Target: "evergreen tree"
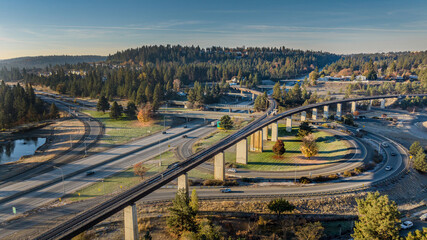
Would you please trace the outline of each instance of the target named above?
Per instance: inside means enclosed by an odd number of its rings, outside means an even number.
[[[97,105],[97,111],[102,111],[104,114],[110,107],[110,105],[106,97],[102,95],[99,99]]]
[[[387,195],[380,196],[379,192],[374,193],[368,193],[365,199],[356,199],[358,206],[358,212],[359,220],[355,224],[354,232],[352,236],[355,240],[386,239],[399,239],[399,225],[400,221],[399,218],[400,214],[398,210],[395,202],[389,200]]]
[[[49,114],[51,118],[55,119],[59,117],[59,111],[57,107],[53,102],[50,107]]]
[[[136,119],[136,116],[137,108],[134,102],[130,101],[127,104],[126,110],[124,111],[126,115],[127,118],[131,120]]]
[[[120,107],[116,101],[114,101],[111,107],[110,112],[110,116],[111,118],[116,120],[120,118],[122,113]]]
[[[190,200],[190,203],[189,204],[193,211],[198,212],[199,208],[198,196],[197,195],[196,189],[193,189],[192,192]]]
[[[225,115],[221,117],[219,125],[221,129],[222,128],[226,130],[229,130],[233,128],[233,124],[234,124],[230,117],[231,116]]]
[[[427,163],[426,154],[425,154],[423,149],[421,148],[420,148],[417,153],[414,160],[413,161],[413,165],[414,169],[415,169],[421,172],[427,172]]]
[[[419,149],[423,149],[422,148],[419,141],[414,141],[416,142],[412,142],[414,143],[410,146],[409,153],[414,156],[418,154],[417,153],[419,152]]]
[[[282,92],[281,94],[280,82],[278,82],[274,85],[273,89],[273,93],[272,96],[275,100],[280,102],[281,100],[281,96]]]
[[[189,198],[187,193],[184,189],[180,189],[177,193],[172,203],[173,205],[169,210],[170,215],[167,219],[167,223],[170,233],[178,237],[182,235],[185,231],[192,232],[197,232],[198,227],[196,219],[197,212],[193,210],[193,209],[189,204]]]

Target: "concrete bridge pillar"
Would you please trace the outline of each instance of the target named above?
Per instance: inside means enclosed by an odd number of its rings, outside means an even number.
[[[232,111],[232,109],[230,107],[229,110],[230,114]]]
[[[247,138],[243,139],[236,144],[236,163],[243,164],[247,164],[248,162],[248,149]]]
[[[323,117],[323,118],[328,119],[329,115],[329,107],[328,105],[324,106]]]
[[[253,151],[258,152],[262,152],[263,150],[262,129],[261,131],[254,132],[251,136],[251,146],[250,150]]]
[[[336,115],[338,120],[341,120],[342,114],[342,105],[343,104],[339,103],[337,105],[337,110]]]
[[[125,240],[137,240],[139,239],[138,234],[137,212],[136,206],[133,202],[133,204],[128,206],[124,208],[124,224]]]
[[[352,102],[351,103],[351,113],[353,113],[357,110],[356,107],[356,102],[354,101]]]
[[[312,111],[312,118],[313,120],[317,120],[317,108],[313,108]]]
[[[286,130],[287,132],[291,132],[292,130],[292,116],[290,116],[286,118]]]
[[[252,100],[255,100],[255,95],[256,94],[252,93]]]
[[[263,140],[268,140],[268,126],[267,126],[262,129],[263,135]]]
[[[189,174],[185,173],[184,174],[178,177],[178,190],[183,189],[188,195],[189,190],[188,185],[188,175]]]
[[[225,179],[225,157],[224,152],[219,152],[214,158],[214,179],[224,181]]]
[[[271,126],[272,129],[271,134],[271,141],[277,141],[278,139],[278,122],[275,122],[271,124],[272,128]]]
[[[369,100],[369,104],[368,105],[367,110],[370,111],[372,107],[372,100]]]
[[[380,107],[381,109],[385,109],[385,99],[381,99],[381,103]]]
[[[307,114],[304,110],[302,113],[301,111],[301,120],[302,122],[307,120],[306,119]]]

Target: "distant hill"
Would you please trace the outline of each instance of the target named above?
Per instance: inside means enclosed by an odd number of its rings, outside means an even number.
[[[75,64],[85,62],[95,62],[102,61],[106,60],[106,56],[87,55],[75,56],[71,56],[65,55],[59,56],[53,55],[55,56],[46,56],[26,57],[14,58],[10,59],[0,60],[0,68],[5,67],[9,68],[13,67],[22,68],[43,68],[50,65],[54,66],[64,64]]]

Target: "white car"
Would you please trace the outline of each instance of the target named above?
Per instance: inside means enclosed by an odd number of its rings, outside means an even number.
[[[236,173],[237,171],[237,169],[235,168],[232,168],[228,169],[228,172],[231,172]]]
[[[424,214],[420,216],[420,220],[425,221],[427,221],[427,213]]]
[[[401,226],[402,229],[408,229],[412,227],[413,225],[414,224],[410,221],[406,221],[402,223]]]
[[[386,166],[385,169],[387,171],[389,171],[393,168],[390,166]]]
[[[220,189],[220,192],[223,193],[231,193],[231,189],[227,188],[223,188],[225,189]]]

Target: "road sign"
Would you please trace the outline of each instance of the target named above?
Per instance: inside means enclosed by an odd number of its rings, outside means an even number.
[[[13,214],[16,215],[17,212],[15,207],[12,207]]]

